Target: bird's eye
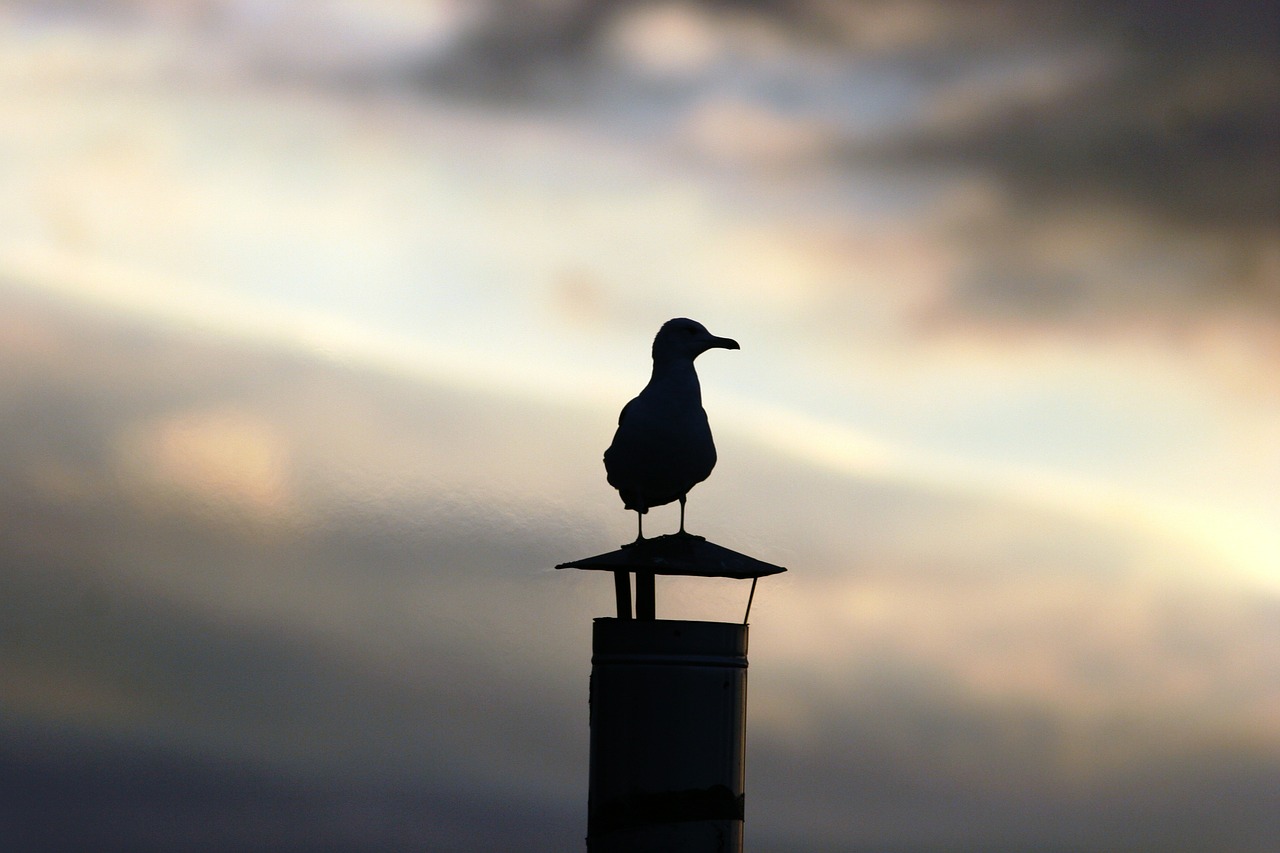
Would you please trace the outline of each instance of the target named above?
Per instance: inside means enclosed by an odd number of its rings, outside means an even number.
[[[691,335],[695,334],[696,330],[692,327],[686,327],[686,332]]]

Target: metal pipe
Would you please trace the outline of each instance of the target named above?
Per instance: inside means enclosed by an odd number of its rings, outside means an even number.
[[[590,853],[741,853],[744,809],[747,625],[733,623],[601,618],[594,621],[590,706],[590,765],[587,844]]]
[[[656,603],[655,576],[654,572],[637,570],[635,574],[636,594],[636,601],[635,618],[642,620],[654,620],[656,616]]]

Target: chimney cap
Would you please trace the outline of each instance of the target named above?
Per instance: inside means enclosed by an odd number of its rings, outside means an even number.
[[[641,572],[659,575],[752,579],[786,572],[786,568],[768,563],[708,541],[704,537],[679,533],[639,540],[612,552],[558,564],[557,569],[570,568],[619,572]]]

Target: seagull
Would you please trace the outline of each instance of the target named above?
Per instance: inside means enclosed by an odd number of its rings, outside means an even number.
[[[643,516],[650,508],[680,501],[680,535],[685,536],[684,513],[688,491],[708,477],[716,464],[716,451],[706,414],[702,406],[700,386],[693,362],[696,357],[710,348],[741,349],[735,340],[714,336],[700,323],[683,317],[666,321],[656,335],[652,348],[653,368],[651,378],[643,390],[622,409],[611,446],[603,453],[608,482],[619,491],[625,508],[638,512],[638,542],[643,541]]]

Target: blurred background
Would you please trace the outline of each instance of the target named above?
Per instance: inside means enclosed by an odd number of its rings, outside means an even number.
[[[761,582],[752,610],[746,839],[750,851],[1270,851],[1280,847],[1280,73],[1275,2],[687,0],[683,2],[372,0],[9,0],[0,4],[0,812],[7,850],[566,851],[584,847],[591,619],[613,609],[608,578],[551,566],[615,548],[635,532],[599,461],[621,407],[648,379],[650,340],[664,319],[689,315],[743,346],[698,361],[721,464],[689,498],[690,529],[791,571]],[[671,580],[658,585],[660,617],[741,619],[746,584]],[[649,535],[676,530],[674,505],[648,515]]]

